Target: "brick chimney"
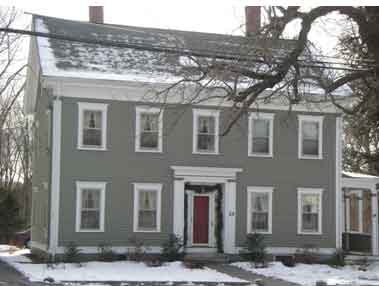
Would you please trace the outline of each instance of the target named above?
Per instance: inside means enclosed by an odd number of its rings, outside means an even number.
[[[246,6],[245,9],[245,19],[246,23],[245,28],[245,32],[246,36],[248,36],[256,34],[261,27],[261,7],[259,6]]]
[[[102,24],[104,23],[104,19],[103,6],[89,6],[89,22],[98,24]]]

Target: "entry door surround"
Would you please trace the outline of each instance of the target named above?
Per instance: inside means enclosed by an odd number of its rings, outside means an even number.
[[[235,225],[236,221],[235,217],[236,207],[236,195],[237,173],[243,170],[239,168],[223,168],[205,167],[183,166],[171,166],[173,173],[174,186],[173,195],[173,230],[174,234],[183,238],[184,236],[184,222],[185,218],[184,211],[185,189],[185,183],[204,184],[222,184],[223,186],[224,201],[223,210],[223,222],[224,226],[223,231],[223,240],[224,252],[232,254],[237,253],[235,243]]]

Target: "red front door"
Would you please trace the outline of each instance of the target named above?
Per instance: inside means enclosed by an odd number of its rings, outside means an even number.
[[[194,196],[193,205],[193,244],[208,244],[209,236],[209,196]]]

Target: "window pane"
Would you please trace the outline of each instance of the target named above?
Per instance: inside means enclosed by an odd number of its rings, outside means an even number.
[[[269,195],[266,193],[253,193],[252,196],[252,201],[253,211],[257,211],[261,212],[262,211],[268,211],[269,209]]]
[[[318,140],[315,140],[303,139],[303,154],[306,155],[318,155],[319,153],[318,147],[319,148]]]
[[[252,151],[252,153],[263,153],[268,154],[269,152],[269,139],[267,138],[253,138]]]
[[[317,232],[318,230],[318,214],[306,213],[305,212],[302,216],[303,221],[302,222],[302,231],[305,232]]]
[[[83,189],[82,192],[82,209],[99,209],[100,207],[100,190],[94,189]]]
[[[81,224],[80,228],[83,229],[100,229],[100,211],[98,210],[82,210],[81,213]]]
[[[318,212],[319,201],[319,197],[318,195],[314,195],[308,194],[302,196],[302,204],[303,212],[307,212],[316,213]]]
[[[255,231],[268,231],[268,213],[254,213],[253,211],[252,218],[252,230]]]
[[[141,124],[140,129],[143,131],[158,131],[159,115],[160,114],[142,113],[141,116]]]
[[[198,119],[198,133],[201,134],[215,134],[215,118],[212,116],[199,116]]]
[[[102,133],[101,129],[84,129],[83,132],[83,145],[94,146],[101,146],[102,144]]]
[[[102,125],[102,119],[101,121],[102,116],[102,112],[100,111],[93,111],[85,110],[84,113],[84,128],[96,128],[100,129],[102,128],[101,123]]]
[[[318,122],[311,122],[303,121],[302,124],[303,124],[302,129],[303,135],[303,139],[309,139],[318,140],[319,125]]]
[[[156,224],[156,211],[141,211],[140,209],[139,214],[139,229],[156,229],[157,225]]]
[[[197,149],[201,151],[215,151],[215,135],[198,134],[197,141]]]
[[[269,137],[269,129],[270,121],[266,119],[254,119],[253,122],[253,137]]]
[[[140,144],[141,148],[158,148],[158,132],[142,132],[140,136]]]
[[[156,229],[157,225],[157,192],[155,191],[141,190],[143,191],[139,191],[139,203],[138,224],[138,228],[141,229],[145,229],[152,230]]]

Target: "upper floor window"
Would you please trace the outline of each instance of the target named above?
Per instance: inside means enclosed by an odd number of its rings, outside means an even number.
[[[195,109],[193,111],[193,153],[202,154],[219,154],[219,111],[215,110]]]
[[[158,108],[146,107],[136,107],[136,136],[135,147],[137,152],[162,152],[162,132],[163,110]]]
[[[273,126],[274,114],[262,113],[251,113],[249,117],[248,153],[249,156],[273,157]]]
[[[299,158],[308,159],[322,159],[322,145],[323,117],[321,116],[313,116],[299,115]]]
[[[106,150],[106,139],[107,117],[107,104],[93,103],[83,103],[78,103],[79,111],[78,138],[78,149],[99,150]]]
[[[104,222],[105,200],[105,182],[77,182],[77,195],[76,224],[76,232],[104,232]]]
[[[161,184],[139,183],[134,183],[134,232],[160,232],[161,208],[161,192],[162,186]]]
[[[298,189],[298,234],[322,234],[322,190],[323,189],[302,188]]]
[[[247,224],[247,233],[261,233],[268,234],[272,233],[272,196],[273,188],[269,187],[248,187],[248,198],[247,207],[248,211]]]

